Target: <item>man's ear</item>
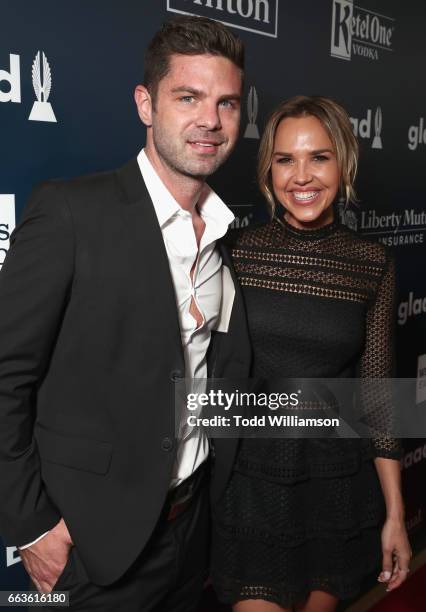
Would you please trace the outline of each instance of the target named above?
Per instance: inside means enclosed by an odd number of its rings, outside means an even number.
[[[152,126],[152,116],[153,108],[152,99],[150,94],[147,88],[143,85],[138,85],[135,90],[134,96],[139,116],[141,120],[147,128]]]

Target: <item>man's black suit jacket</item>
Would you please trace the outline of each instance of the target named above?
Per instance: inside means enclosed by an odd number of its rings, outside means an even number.
[[[184,375],[184,363],[174,291],[161,230],[135,158],[119,170],[66,181],[49,181],[35,190],[11,239],[11,246],[0,275],[0,533],[7,545],[24,545],[55,525],[63,516],[92,581],[103,586],[111,583],[123,574],[145,545],[158,518],[168,490],[175,454],[174,423],[174,394],[176,382]],[[236,293],[228,333],[213,332],[208,363],[210,376],[243,378],[248,375],[250,348],[241,294],[233,274]],[[216,440],[211,494],[214,503],[220,499],[230,472],[237,442],[233,440]],[[226,250],[221,246],[223,261],[233,270]]]

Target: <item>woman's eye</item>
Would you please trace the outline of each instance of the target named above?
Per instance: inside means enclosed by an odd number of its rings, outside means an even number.
[[[323,155],[317,155],[313,157],[314,161],[318,161],[322,162],[323,161],[327,161],[329,158],[327,156]]]
[[[292,162],[292,158],[288,157],[279,157],[281,158],[277,158],[276,162],[280,164],[288,164]]]

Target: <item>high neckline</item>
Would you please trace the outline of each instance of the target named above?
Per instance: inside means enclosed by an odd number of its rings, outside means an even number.
[[[284,217],[277,219],[277,221],[287,234],[303,240],[316,240],[325,238],[332,234],[339,227],[339,222],[336,216],[335,216],[334,220],[321,227],[313,229],[298,228],[289,223]]]

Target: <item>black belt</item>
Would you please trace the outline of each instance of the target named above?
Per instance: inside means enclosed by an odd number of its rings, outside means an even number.
[[[167,520],[173,520],[189,507],[194,497],[199,491],[207,476],[208,470],[208,461],[205,461],[186,479],[176,487],[169,492],[166,499],[164,512]]]

